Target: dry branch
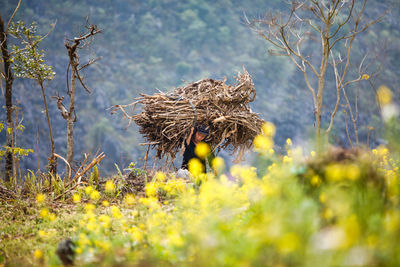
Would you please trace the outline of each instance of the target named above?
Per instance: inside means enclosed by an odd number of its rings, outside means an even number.
[[[250,102],[254,101],[256,94],[252,79],[248,72],[244,69],[243,73],[239,73],[236,79],[238,83],[232,86],[221,80],[205,79],[177,88],[171,93],[160,92],[153,95],[142,94],[133,103],[126,105],[117,105],[112,108],[112,114],[118,111],[122,112],[124,118],[129,119],[129,124],[133,121],[140,127],[139,132],[147,139],[145,144],[157,149],[157,158],[168,155],[173,159],[181,148],[195,121],[210,127],[210,134],[206,140],[214,149],[227,148],[232,149],[232,153],[239,152],[239,155],[252,146],[252,141],[259,132],[264,121],[257,114],[252,112],[249,106]],[[143,106],[143,111],[137,115],[133,115],[138,103]]]

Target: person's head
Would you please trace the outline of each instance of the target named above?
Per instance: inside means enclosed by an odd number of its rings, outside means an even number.
[[[209,132],[208,127],[207,127],[204,125],[200,125],[196,128],[196,132],[194,137],[196,142],[200,142],[204,140],[209,134]]]

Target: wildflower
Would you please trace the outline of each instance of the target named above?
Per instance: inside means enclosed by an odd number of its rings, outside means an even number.
[[[377,94],[377,98],[380,105],[382,106],[390,104],[392,101],[392,92],[387,86],[383,85],[378,88]]]
[[[155,182],[151,182],[153,183],[148,183],[145,188],[146,194],[149,197],[156,196],[157,194],[157,190],[158,188]]]
[[[104,214],[103,214],[99,216],[99,220],[104,228],[109,228],[111,224],[111,218],[108,216]]]
[[[166,177],[164,173],[160,171],[157,171],[155,175],[155,180],[160,182],[164,182],[166,179]]]
[[[107,207],[110,205],[109,201],[105,200],[102,202],[102,206]]]
[[[263,135],[258,135],[254,138],[253,143],[255,150],[260,152],[267,151],[273,147],[273,142],[270,137]]]
[[[319,176],[318,175],[314,175],[311,179],[310,181],[311,185],[315,186],[316,187],[317,187],[321,184],[321,180]]]
[[[283,163],[292,163],[293,162],[293,158],[290,157],[285,155],[283,158]]]
[[[211,151],[210,147],[207,143],[201,142],[200,143],[196,145],[195,149],[195,153],[199,158],[204,159],[211,153]]]
[[[79,234],[79,238],[77,242],[77,243],[79,247],[83,247],[87,245],[91,245],[89,244],[91,243],[89,239],[86,235],[87,234],[81,233]]]
[[[274,124],[270,122],[266,122],[262,127],[262,132],[263,130],[264,135],[272,137],[274,136],[276,132],[276,128]]]
[[[287,254],[296,251],[300,246],[300,240],[297,234],[292,232],[288,233],[287,233],[279,240],[278,245],[279,251],[284,254]]]
[[[39,237],[43,238],[47,237],[47,233],[43,230],[39,230],[38,233]]]
[[[362,77],[363,80],[367,80],[371,77],[367,74],[363,74]]]
[[[90,195],[90,198],[95,201],[99,200],[100,198],[100,194],[97,190],[93,190]]]
[[[316,156],[316,152],[315,151],[311,151],[310,153],[312,157],[315,157]]]
[[[122,215],[118,207],[114,205],[111,208],[112,216],[117,219],[121,219],[122,217]]]
[[[358,240],[361,232],[360,231],[360,227],[358,221],[357,216],[353,214],[349,217],[343,222],[343,227],[346,234],[346,238],[344,243],[342,245],[345,247],[349,247],[355,244]]]
[[[39,204],[43,203],[45,199],[45,195],[41,193],[39,193],[38,195],[37,193],[36,200],[38,204]]]
[[[275,153],[274,149],[270,148],[272,149],[269,149],[269,154],[272,155]]]
[[[214,172],[218,173],[222,172],[225,167],[225,165],[224,160],[220,157],[216,157],[212,160],[211,164],[212,168],[213,168]]]
[[[79,203],[81,200],[81,196],[78,194],[74,194],[73,197],[73,202],[75,203]]]
[[[321,203],[325,203],[327,199],[325,192],[322,192],[319,197],[319,199]]]
[[[322,215],[323,218],[327,220],[331,219],[333,216],[333,212],[330,208],[326,208],[328,209],[325,209]]]
[[[93,187],[91,186],[87,186],[85,189],[85,193],[89,196],[92,192],[93,191]]]
[[[182,247],[184,243],[184,241],[183,239],[177,230],[173,230],[169,232],[168,235],[169,243],[170,241],[171,245],[178,247]]]
[[[124,198],[124,203],[129,206],[130,206],[134,204],[135,204],[135,199],[133,195],[131,194],[127,194]]]
[[[351,180],[357,180],[360,176],[360,171],[359,167],[355,164],[348,164],[345,169],[347,178]]]
[[[330,181],[339,181],[345,178],[345,174],[344,170],[340,164],[332,164],[328,166],[327,166],[325,170],[325,172],[326,178]]]
[[[199,159],[195,158],[193,158],[189,161],[188,165],[189,171],[192,175],[196,176],[204,172],[204,168],[205,168]]]
[[[97,230],[97,224],[94,222],[91,221],[87,223],[86,228],[88,230],[94,232]]]
[[[43,253],[40,249],[36,249],[34,252],[34,257],[37,259],[42,259],[43,257]]]
[[[44,219],[48,217],[49,214],[49,210],[46,208],[42,208],[40,212],[40,216]]]
[[[105,192],[108,193],[113,193],[115,189],[115,185],[112,180],[108,180],[105,185]]]
[[[89,203],[85,205],[85,209],[87,213],[89,213],[93,212],[94,208],[95,210],[95,205],[94,205],[90,203]]]
[[[82,254],[83,250],[81,247],[77,247],[75,251],[77,254]]]
[[[54,213],[50,213],[48,217],[50,221],[53,221],[57,218],[55,214]]]
[[[292,140],[289,138],[286,139],[286,144],[289,146],[293,145],[292,144]]]
[[[144,236],[141,230],[135,226],[130,229],[131,237],[132,240],[137,242],[141,242],[143,240]]]

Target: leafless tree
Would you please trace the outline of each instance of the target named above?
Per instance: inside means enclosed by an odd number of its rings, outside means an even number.
[[[271,44],[275,48],[270,50],[271,54],[287,56],[292,62],[303,74],[306,85],[312,96],[314,107],[314,112],[316,124],[316,135],[318,151],[322,149],[321,132],[321,121],[323,102],[326,84],[326,74],[329,66],[332,66],[335,79],[336,101],[334,108],[331,112],[328,127],[324,131],[327,142],[329,133],[332,129],[334,120],[341,102],[341,94],[344,97],[348,108],[350,108],[345,88],[351,84],[367,78],[363,73],[365,57],[358,67],[359,71],[357,76],[353,78],[348,78],[351,66],[350,57],[353,43],[356,37],[381,19],[383,15],[372,21],[364,22],[363,15],[368,0],[357,1],[353,0],[305,0],[303,1],[292,1],[288,15],[280,12],[275,13],[271,12],[262,18],[250,20],[246,18],[246,24]],[[309,42],[318,42],[320,49],[310,48]],[[349,109],[350,116],[354,122],[355,115],[351,109]]]
[[[87,18],[86,20],[86,32],[78,37],[72,39],[68,39],[64,42],[68,52],[69,60],[68,71],[71,67],[70,83],[69,87],[67,76],[67,85],[68,89],[67,93],[69,97],[69,106],[67,110],[63,104],[63,97],[57,96],[57,104],[62,116],[67,122],[67,161],[71,167],[72,166],[74,155],[74,140],[73,136],[74,126],[74,122],[76,122],[75,102],[76,90],[76,78],[84,89],[89,93],[91,93],[87,86],[85,84],[83,78],[80,73],[80,71],[94,63],[101,58],[92,59],[87,63],[81,66],[79,60],[79,50],[88,47],[92,41],[94,36],[103,31],[97,28],[97,26],[89,23]],[[67,179],[70,179],[71,173],[70,168],[67,168]]]

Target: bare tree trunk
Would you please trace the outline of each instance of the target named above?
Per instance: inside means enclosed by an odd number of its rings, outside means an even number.
[[[74,145],[73,130],[75,118],[74,117],[75,112],[74,111],[74,103],[76,87],[76,67],[72,65],[71,72],[71,79],[70,98],[70,102],[68,115],[67,120],[67,162],[72,166],[73,161],[74,157]],[[70,170],[71,169],[67,168],[67,176],[65,177],[70,177]],[[74,64],[73,61],[72,64]]]
[[[323,144],[321,136],[321,119],[322,111],[323,97],[325,82],[325,76],[329,59],[329,41],[330,23],[328,20],[327,28],[323,34],[321,31],[322,47],[322,57],[320,69],[318,79],[317,105],[316,119],[317,125],[317,139],[316,137],[317,143],[317,151],[319,152],[323,151]]]
[[[48,125],[49,130],[49,134],[51,145],[51,155],[49,158],[49,163],[48,161],[49,167],[49,173],[55,176],[57,172],[57,159],[55,156],[55,147],[54,142],[51,125],[48,108],[47,103],[44,86],[43,85],[43,81],[39,81],[39,85],[40,85],[44,102],[45,107],[45,111]],[[51,179],[50,181],[50,187],[51,185]]]
[[[90,41],[86,43],[86,39],[90,39],[97,33],[102,32],[95,25],[89,24],[88,19],[86,21],[87,24],[86,27],[89,31],[84,35],[82,35],[71,40],[66,39],[65,43],[65,47],[67,48],[69,59],[69,65],[71,68],[71,88],[69,88],[67,83],[68,93],[70,98],[69,111],[66,110],[62,103],[63,97],[57,97],[58,107],[60,110],[63,117],[67,122],[67,161],[70,167],[73,165],[74,153],[74,138],[73,136],[74,124],[76,121],[76,116],[74,102],[75,104],[76,82],[76,78],[85,90],[89,93],[91,92],[84,83],[82,78],[78,72],[82,69],[89,66],[98,60],[98,59],[91,60],[83,66],[78,68],[80,65],[79,60],[79,56],[77,50],[81,49],[86,46],[90,44]],[[71,169],[67,165],[66,173],[67,173],[66,177],[70,180],[71,174]],[[83,45],[79,46],[82,41]]]
[[[0,15],[0,42],[3,59],[4,63],[5,79],[6,84],[5,91],[6,110],[7,116],[7,129],[11,129],[11,131],[7,130],[6,135],[6,146],[12,149],[13,145],[13,132],[14,130],[12,116],[13,109],[12,102],[12,91],[13,77],[9,60],[9,55],[7,47],[7,35],[4,26],[4,22]],[[12,151],[8,148],[5,155],[5,181],[9,182],[13,174],[13,164],[14,166]]]

